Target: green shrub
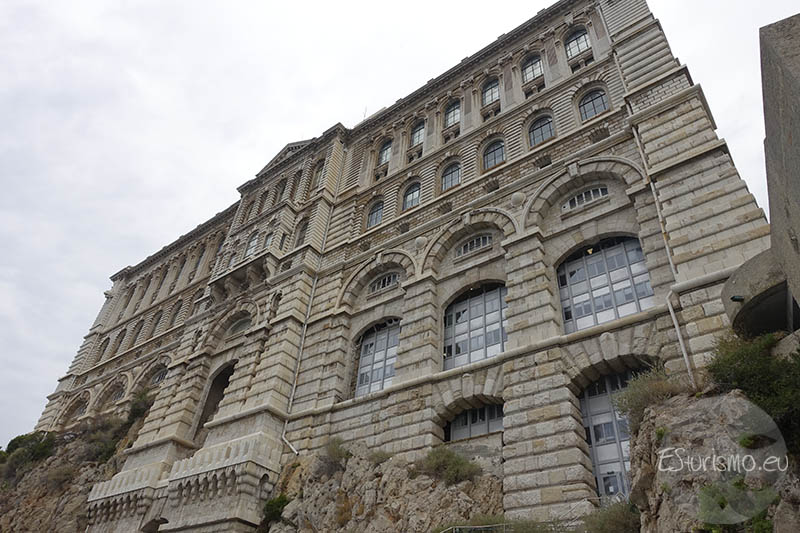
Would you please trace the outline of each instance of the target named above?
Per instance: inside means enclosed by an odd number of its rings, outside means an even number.
[[[343,445],[343,440],[337,437],[329,440],[325,447],[325,455],[334,462],[338,463],[351,457],[352,455]]]
[[[47,480],[48,486],[52,489],[58,489],[65,483],[70,480],[73,479],[77,471],[76,467],[72,465],[61,465],[63,466],[55,467],[47,472]]]
[[[50,456],[54,452],[55,446],[55,437],[53,433],[37,432],[18,436],[11,440],[7,447],[7,456],[2,469],[2,476],[7,480],[16,480],[19,474],[23,472],[31,465]]]
[[[280,521],[284,507],[291,501],[285,494],[281,493],[280,495],[267,501],[264,506],[263,511],[263,519],[262,523],[271,524],[269,523]]]
[[[668,376],[663,367],[655,367],[636,375],[629,380],[626,388],[614,394],[612,400],[618,412],[628,419],[631,433],[637,433],[647,407],[658,404],[671,397],[689,391],[689,385],[680,379]]]
[[[640,530],[640,514],[637,508],[633,505],[627,502],[619,502],[606,507],[602,507],[584,517],[584,529],[585,533],[638,533]]]
[[[381,450],[377,450],[369,454],[368,459],[372,464],[376,466],[381,464],[391,458],[390,454],[386,452]]]
[[[447,485],[452,485],[467,480],[471,480],[483,472],[480,466],[468,460],[454,451],[444,446],[440,446],[431,450],[428,455],[416,463],[415,468],[415,472],[421,474],[425,474],[445,481]]]
[[[126,423],[131,426],[140,418],[144,417],[154,402],[154,397],[150,393],[149,389],[143,389],[137,393],[132,400]]]
[[[6,451],[2,450],[2,447],[0,447],[0,464],[4,464],[6,462],[7,458],[8,455]]]
[[[796,353],[786,358],[771,356],[771,350],[778,341],[773,335],[768,334],[747,340],[731,335],[718,340],[715,349],[715,356],[708,367],[709,373],[718,387],[725,391],[741,389],[748,398],[771,416],[780,429],[790,452],[794,454],[800,454],[800,371],[800,353]]]

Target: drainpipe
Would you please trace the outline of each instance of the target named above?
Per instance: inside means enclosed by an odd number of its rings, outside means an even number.
[[[286,411],[287,417],[284,422],[284,425],[281,437],[282,441],[289,447],[296,456],[300,453],[286,437],[287,430],[289,421],[288,416],[291,412],[298,384],[300,368],[310,315],[319,278],[318,273],[322,266],[322,252],[320,252],[317,267],[313,281],[306,312],[298,350],[298,355],[294,373],[293,384]],[[333,212],[333,207],[332,205],[327,218],[321,248],[324,252],[326,244]],[[341,183],[345,164],[345,157],[347,153],[347,149],[343,147],[342,162],[338,179],[338,183]]]

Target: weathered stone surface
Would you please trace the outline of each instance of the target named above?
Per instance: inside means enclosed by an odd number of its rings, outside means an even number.
[[[781,498],[779,505],[768,508],[769,516],[774,516],[776,531],[798,531],[800,494],[796,472],[766,474],[762,471],[741,471],[741,475],[713,468],[713,457],[725,457],[725,464],[732,464],[726,459],[731,456],[752,454],[760,466],[762,458],[773,455],[785,458],[785,449],[780,439],[779,443],[748,450],[740,444],[742,436],[753,430],[753,422],[748,422],[752,405],[738,390],[725,395],[699,398],[683,395],[672,398],[660,405],[648,408],[632,447],[631,459],[633,476],[631,499],[642,512],[642,533],[671,533],[677,531],[692,531],[706,522],[700,511],[700,496],[702,489],[716,483],[744,483],[748,491],[767,487]],[[701,467],[699,461],[690,466],[687,458],[710,459]],[[678,454],[683,460],[675,459]]]
[[[351,531],[355,533],[424,533],[443,523],[465,521],[478,514],[502,514],[502,493],[500,477],[487,473],[471,481],[466,481],[449,487],[442,481],[425,476],[411,478],[409,474],[410,465],[400,458],[392,458],[377,466],[370,461],[365,447],[355,445],[350,448],[354,455],[345,461],[343,468],[320,455],[300,457],[283,469],[275,490],[275,495],[282,493],[293,499],[284,509],[281,523],[272,525],[269,533],[290,533]]]

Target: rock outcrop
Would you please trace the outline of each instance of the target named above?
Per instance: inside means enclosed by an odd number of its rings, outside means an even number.
[[[284,468],[273,494],[285,494],[292,500],[283,510],[280,522],[273,523],[268,531],[272,533],[338,532],[343,531],[355,533],[422,533],[430,531],[440,524],[455,522],[465,522],[477,515],[502,514],[502,481],[491,473],[450,486],[439,480],[423,475],[412,477],[410,464],[399,458],[392,458],[375,465],[364,447],[356,445],[350,448],[352,456],[337,463],[323,455],[300,456]]]
[[[631,499],[642,512],[642,533],[666,533],[703,530],[704,523],[716,523],[720,520],[735,520],[737,515],[749,518],[764,508],[777,533],[800,532],[800,485],[793,465],[782,473],[779,467],[787,467],[786,451],[774,422],[751,404],[739,390],[723,395],[697,398],[687,395],[673,397],[659,405],[647,409],[631,451],[633,477]],[[779,457],[781,462],[764,464],[772,456]],[[744,458],[747,454],[753,457],[752,465]],[[736,472],[733,463],[743,460]]]
[[[111,448],[116,444],[116,452],[107,460],[91,460],[98,455],[97,433],[90,429],[64,433],[56,436],[53,455],[26,467],[13,479],[0,482],[0,533],[31,533],[35,532],[72,533],[83,533],[87,526],[87,499],[93,484],[109,479],[120,469],[124,460],[121,452],[136,435],[142,424],[139,419],[119,441],[113,441]]]

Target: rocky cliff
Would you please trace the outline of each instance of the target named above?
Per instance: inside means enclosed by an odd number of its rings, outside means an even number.
[[[121,468],[124,458],[121,453],[135,436],[141,425],[141,419],[128,424],[120,422],[101,422],[73,431],[54,436],[51,454],[45,458],[30,462],[20,461],[12,472],[8,467],[15,462],[11,453],[3,466],[0,482],[0,532],[5,533],[83,533],[87,527],[86,510],[87,498],[93,484],[110,478]]]
[[[735,390],[727,394],[704,397],[685,395],[676,396],[646,410],[631,452],[633,477],[631,499],[642,511],[642,533],[665,533],[699,531],[742,531],[792,533],[800,532],[800,486],[794,463],[788,463],[785,446],[775,423],[749,401],[740,391]],[[744,518],[751,519],[743,525],[740,520]],[[724,524],[713,528],[709,523]]]
[[[285,467],[276,486],[275,495],[284,494],[291,500],[283,509],[281,520],[261,529],[273,533],[328,532],[425,533],[444,523],[463,523],[476,516],[502,514],[502,481],[493,473],[485,473],[470,481],[465,481],[448,486],[445,481],[422,474],[414,476],[413,466],[399,458],[389,458],[381,462],[367,452],[365,447],[353,446],[348,449],[351,455],[336,461],[323,455],[301,456]]]

